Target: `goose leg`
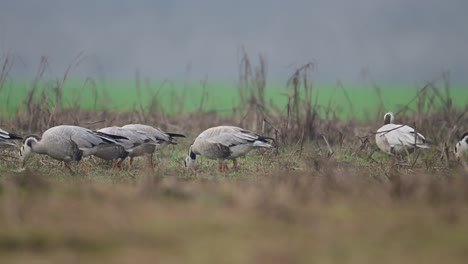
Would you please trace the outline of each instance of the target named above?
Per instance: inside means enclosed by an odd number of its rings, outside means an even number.
[[[148,164],[149,168],[152,172],[154,171],[153,156],[153,152],[149,155],[148,156]]]
[[[238,171],[238,164],[236,159],[233,159],[233,168],[231,168],[235,171]]]
[[[223,170],[223,162],[218,162],[218,170],[221,171]]]
[[[95,159],[94,160],[94,156],[90,156],[89,159],[93,164],[93,165],[97,166],[97,163]]]
[[[90,173],[90,169],[88,167],[81,158],[80,162],[82,165],[82,166],[86,173]]]
[[[129,162],[129,172],[131,170],[133,162],[133,157],[130,157]]]
[[[151,167],[152,169],[154,167],[153,158],[153,153],[151,153],[149,157],[149,164]]]
[[[112,164],[112,169],[120,168],[119,169],[121,168],[119,166],[118,168],[119,162],[119,161],[122,159],[117,158],[119,159],[114,160]]]
[[[223,170],[225,170],[225,171],[229,170],[228,166],[226,161],[224,161],[223,164]]]
[[[72,174],[73,172],[73,171],[67,162],[63,162],[64,167],[66,167]]]
[[[121,166],[124,160],[125,159],[120,158],[118,159],[117,160],[117,161],[115,165],[117,168],[121,170],[122,168],[122,166]]]

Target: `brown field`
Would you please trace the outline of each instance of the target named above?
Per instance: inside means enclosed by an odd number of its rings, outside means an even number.
[[[98,112],[60,108],[60,86],[56,89],[58,101],[29,101],[27,110],[1,123],[2,128],[24,134],[35,133],[39,134],[49,127],[60,124],[73,124],[93,128],[130,123],[143,123],[158,126],[167,131],[184,133],[188,136],[176,146],[169,146],[157,155],[154,173],[146,170],[144,160],[138,160],[134,170],[112,171],[105,162],[89,163],[93,171],[87,175],[76,165],[74,174],[63,170],[59,163],[46,157],[36,155],[29,163],[27,172],[17,172],[17,149],[5,149],[0,155],[0,263],[441,263],[466,263],[468,256],[468,170],[464,162],[453,161],[452,147],[467,127],[468,117],[465,110],[452,107],[448,86],[428,83],[415,98],[408,98],[408,105],[395,110],[397,122],[411,125],[435,143],[430,149],[418,151],[406,157],[393,159],[377,151],[372,132],[381,126],[385,100],[372,121],[339,120],[333,116],[333,109],[318,109],[311,96],[299,97],[299,89],[310,95],[311,89],[307,65],[294,73],[289,83],[290,103],[285,109],[275,109],[262,100],[262,64],[243,75],[240,90],[242,105],[230,116],[221,117],[214,113],[199,112],[169,116],[162,112],[138,110],[124,113]],[[205,160],[196,172],[185,171],[182,160],[192,139],[205,128],[222,124],[237,125],[274,137],[276,148],[271,151],[252,151],[247,157],[240,159],[241,171],[218,172],[213,161]],[[319,117],[319,111],[329,111],[325,118]],[[407,107],[411,103],[417,103],[415,108]]]

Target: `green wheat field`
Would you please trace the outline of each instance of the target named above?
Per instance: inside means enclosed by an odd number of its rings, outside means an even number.
[[[97,111],[104,110],[115,111],[150,110],[150,106],[157,106],[157,109],[168,114],[187,113],[196,111],[209,112],[213,111],[221,115],[229,115],[240,103],[241,99],[238,82],[209,82],[159,81],[124,81],[66,80],[62,87],[62,93],[61,108],[78,107],[82,109]],[[368,82],[358,83],[344,83],[321,82],[313,84],[311,98],[314,105],[323,112],[327,109],[333,109],[340,119],[355,118],[361,120],[365,120],[376,117],[372,114],[381,104],[385,107],[384,111],[394,111],[408,103],[409,99],[415,97],[419,90],[423,88],[422,84],[400,83],[381,83],[375,85]],[[0,90],[0,112],[2,116],[11,116],[25,108],[24,102],[29,92],[35,87],[35,100],[38,100],[43,92],[51,102],[55,100],[56,94],[54,88],[60,85],[59,81],[43,81],[9,80],[4,82]],[[264,97],[267,105],[284,109],[292,92],[285,83],[266,84]],[[454,107],[463,107],[468,104],[468,84],[450,84],[450,96]],[[415,103],[410,103],[409,107],[415,107]],[[300,95],[304,95],[303,91],[299,90]],[[245,97],[250,95],[248,90]]]

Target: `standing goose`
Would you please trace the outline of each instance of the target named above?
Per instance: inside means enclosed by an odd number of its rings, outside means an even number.
[[[126,139],[118,139],[119,145],[110,145],[104,148],[100,148],[94,155],[102,159],[107,160],[115,160],[112,167],[114,168],[116,167],[120,168],[122,161],[128,156],[134,157],[144,155],[140,152],[145,148],[139,147],[144,144],[149,146],[158,144],[154,141],[143,132],[128,128],[114,126],[100,129],[97,131],[99,132],[125,137]]]
[[[393,124],[394,116],[392,112],[389,112],[384,115],[384,125],[377,130],[376,137],[376,144],[382,151],[391,155],[396,154],[404,154],[408,151],[412,151],[415,148],[429,148],[423,135],[419,133],[416,134],[415,130],[411,127],[406,125]]]
[[[20,150],[20,154],[22,162],[22,167],[24,168],[28,159],[32,152],[48,155],[55,159],[67,162],[72,160],[81,161],[81,163],[86,172],[90,171],[81,158],[95,154],[103,145],[110,144],[116,144],[118,139],[122,139],[122,137],[93,131],[86,128],[75,126],[61,125],[50,128],[43,133],[41,138],[34,136],[29,136],[23,141],[23,145]]]
[[[196,164],[196,156],[201,155],[209,159],[218,160],[218,170],[226,170],[228,169],[226,161],[224,160],[229,159],[233,160],[233,169],[237,171],[237,162],[236,158],[246,155],[250,151],[255,148],[271,148],[274,147],[267,142],[273,138],[261,136],[253,132],[234,126],[220,126],[210,128],[202,132],[194,141],[190,147],[188,155],[185,160],[185,166],[188,168],[193,168]]]
[[[122,127],[123,128],[127,128],[136,130],[144,133],[152,140],[152,144],[143,144],[135,149],[130,155],[129,166],[132,167],[133,158],[137,156],[148,155],[148,161],[152,169],[154,163],[152,162],[154,151],[162,148],[169,144],[177,144],[175,138],[180,137],[185,137],[185,135],[174,133],[169,133],[157,128],[148,125],[138,124],[129,124]]]
[[[16,134],[7,132],[8,131],[2,130],[0,127],[0,146],[4,145],[9,146],[17,146],[13,143],[9,141],[11,140],[18,139],[23,139],[22,137]]]
[[[455,145],[454,152],[455,156],[457,160],[461,159],[463,157],[464,153],[468,151],[468,132],[465,132],[460,139],[460,141]]]

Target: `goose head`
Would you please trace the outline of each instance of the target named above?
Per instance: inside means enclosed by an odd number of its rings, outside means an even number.
[[[188,154],[189,155],[185,158],[184,163],[186,169],[193,169],[195,168],[197,164],[196,159],[196,155],[192,150],[192,146],[190,146]]]
[[[384,116],[384,125],[389,124],[393,124],[394,120],[394,114],[391,112],[387,112]]]
[[[21,168],[24,168],[26,164],[26,163],[33,151],[32,150],[32,145],[40,140],[39,137],[32,135],[24,138],[23,143],[20,149],[19,153],[21,165]]]
[[[467,150],[468,152],[468,132],[465,132],[460,141],[455,145],[454,152],[456,159],[458,160],[463,157],[463,155]]]

